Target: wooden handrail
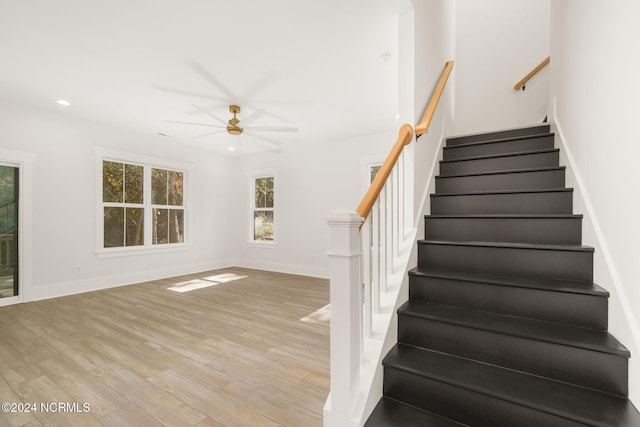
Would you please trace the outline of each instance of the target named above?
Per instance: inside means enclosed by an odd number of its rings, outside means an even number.
[[[430,100],[420,123],[415,126],[416,137],[427,133],[429,127],[434,115],[440,99],[446,85],[449,75],[453,69],[454,61],[450,60],[445,63],[445,67],[441,75],[440,79]]]
[[[527,82],[534,76],[543,68],[550,63],[550,57],[547,57],[529,73],[515,85],[514,86],[514,90],[519,90],[524,87]]]
[[[395,143],[359,205],[356,211],[362,218],[366,219],[369,214],[397,161],[405,145],[407,145],[413,140],[413,128],[408,124],[403,124],[399,130],[398,137]],[[426,133],[428,129],[453,67],[455,61],[451,60],[445,63],[445,67],[443,71],[432,96],[427,106],[421,122],[415,128],[415,134],[418,136]]]
[[[413,139],[413,130],[410,124],[404,124],[399,128],[398,137],[390,152],[376,175],[367,192],[356,210],[361,217],[366,219],[386,182],[402,151],[405,145],[408,145]]]

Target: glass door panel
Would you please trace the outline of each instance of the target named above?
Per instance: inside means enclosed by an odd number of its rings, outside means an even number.
[[[17,167],[0,165],[0,298],[17,296],[19,292],[18,279],[18,212],[19,170]]]

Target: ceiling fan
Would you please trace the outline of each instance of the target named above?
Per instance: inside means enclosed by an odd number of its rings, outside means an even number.
[[[255,132],[285,132],[294,133],[299,131],[294,127],[272,127],[246,126],[268,113],[263,110],[257,110],[243,120],[243,126],[240,128],[240,120],[236,117],[241,111],[241,107],[235,104],[229,105],[229,111],[233,114],[233,118],[226,121],[207,110],[201,107],[192,104],[191,106],[204,113],[222,124],[218,125],[203,123],[166,120],[164,122],[219,128],[222,130],[210,132],[192,137],[192,138],[198,138],[226,131],[229,135],[240,135],[245,133],[253,137],[266,142],[277,145],[281,145],[281,142],[272,140],[264,137],[260,135],[256,135]]]

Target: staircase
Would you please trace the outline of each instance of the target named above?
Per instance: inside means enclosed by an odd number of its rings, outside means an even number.
[[[572,214],[572,189],[565,188],[565,168],[559,166],[559,150],[554,148],[554,136],[547,125],[448,139],[436,183],[436,193],[431,195],[431,215],[425,217],[426,239],[418,241],[418,267],[410,272],[409,301],[398,309],[398,342],[384,359],[384,395],[364,426],[433,427],[456,426],[509,427],[640,426],[640,415],[628,399],[628,350],[608,332],[608,291],[593,283],[593,248],[581,246],[581,215]]]

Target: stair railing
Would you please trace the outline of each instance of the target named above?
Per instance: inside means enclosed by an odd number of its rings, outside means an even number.
[[[405,124],[400,127],[396,141],[355,212],[347,210],[333,212],[326,218],[330,231],[330,297],[331,313],[330,336],[330,394],[324,408],[324,426],[361,426],[364,421],[368,395],[371,388],[382,351],[384,339],[393,315],[393,310],[409,258],[414,235],[407,239],[405,228],[407,220],[405,209],[413,209],[412,186],[405,186],[405,164],[414,160],[405,155],[404,148],[413,141],[414,133],[411,125]],[[454,62],[448,61],[426,109],[423,119],[416,127],[416,134],[422,135],[427,132]],[[415,227],[411,214],[409,218],[411,228]]]
[[[521,90],[519,89],[525,90],[526,86],[526,83],[546,66],[550,63],[550,57],[547,57],[530,72],[519,81],[519,82],[514,85],[514,90]]]
[[[436,110],[438,104],[443,93],[448,79],[454,65],[454,61],[450,60],[445,63],[445,68],[442,74],[431,98],[425,110],[424,114],[420,123],[416,125],[415,130],[417,138],[418,137],[428,132],[429,127]]]

